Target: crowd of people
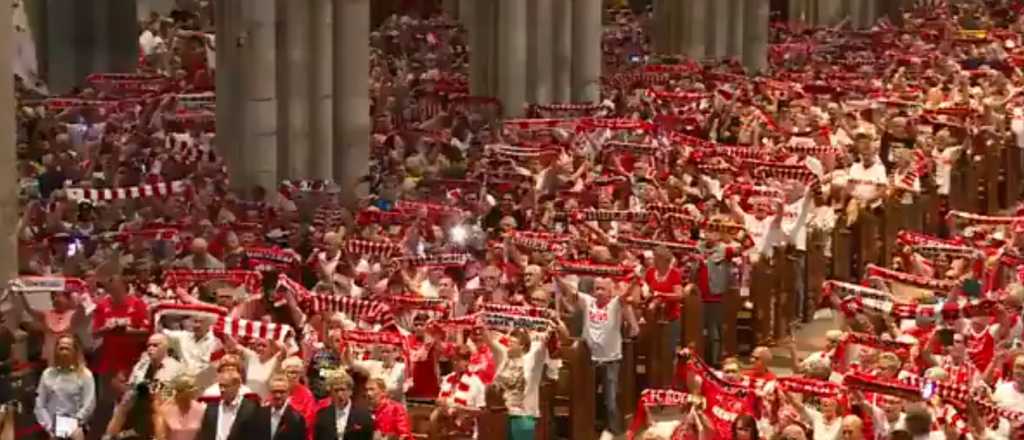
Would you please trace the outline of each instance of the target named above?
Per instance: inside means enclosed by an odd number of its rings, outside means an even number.
[[[558,432],[542,414],[542,382],[566,377],[561,353],[575,338],[586,343],[597,374],[601,437],[697,439],[1024,439],[1024,290],[1017,275],[1024,243],[1024,219],[953,213],[942,238],[907,230],[892,265],[861,285],[829,281],[822,302],[811,301],[802,275],[791,292],[794,316],[807,323],[819,307],[834,310],[841,328],[828,333],[829,346],[802,359],[793,348],[793,375],[776,377],[768,368],[773,352],[758,346],[747,360],[723,351],[724,297],[750,295],[752,266],[786,246],[802,272],[809,234],[843,228],[890,200],[911,205],[924,189],[948,197],[954,166],[997,145],[1024,147],[1023,74],[1015,67],[1024,23],[1018,2],[989,0],[910,9],[895,24],[884,18],[871,30],[773,25],[769,72],[748,75],[735,61],[662,59],[648,51],[651,15],[609,10],[601,103],[530,106],[530,119],[500,119],[500,101],[466,95],[466,32],[448,16],[389,18],[371,36],[372,158],[368,197],[349,207],[332,181],[287,181],[276,187],[233,192],[214,143],[211,16],[201,12],[154,18],[142,27],[139,74],[92,76],[68,97],[41,97],[18,85],[18,169],[23,198],[18,229],[20,274],[3,298],[10,329],[0,330],[0,399],[4,434],[70,439],[245,440],[414,439],[411,403],[433,404],[425,430],[435,438],[474,438],[488,400],[503,401],[510,440]],[[623,341],[655,321],[667,325],[666,351],[679,357],[673,389],[645,389],[628,430],[618,396]],[[701,308],[704,351],[683,347],[684,306]],[[881,278],[931,287],[911,291]]]

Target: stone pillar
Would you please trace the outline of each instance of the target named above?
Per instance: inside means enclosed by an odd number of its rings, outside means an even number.
[[[597,102],[600,98],[600,79],[602,67],[602,2],[591,0],[572,0],[573,23],[572,34],[573,51],[572,78],[573,100],[577,102]]]
[[[709,2],[715,0],[689,0],[682,2],[681,21],[676,23],[681,25],[683,34],[682,46],[682,50],[685,55],[692,60],[699,61],[704,59],[706,55],[707,20],[709,7]]]
[[[442,7],[445,13],[454,20],[459,20],[461,12],[460,8],[461,4],[460,0],[443,0]]]
[[[528,56],[527,89],[527,100],[531,103],[547,104],[553,101],[553,81],[554,71],[553,62],[555,49],[552,43],[553,31],[552,27],[553,19],[552,14],[554,2],[560,0],[528,0],[527,35]]]
[[[652,47],[654,55],[662,55],[671,53],[671,49],[672,45],[671,40],[671,0],[653,0],[653,13],[651,33],[652,39]]]
[[[342,188],[342,200],[349,206],[353,206],[357,199],[365,190],[356,191],[360,180],[368,173],[371,134],[369,68],[370,0],[335,0],[333,6],[334,27],[333,70],[334,106],[333,110],[334,126],[333,178]]]
[[[495,96],[497,87],[494,81],[496,69],[493,63],[496,59],[495,48],[496,26],[496,9],[495,0],[475,0],[471,5],[471,10],[467,12],[471,23],[468,27],[469,35],[470,67],[470,91],[472,95],[481,96]]]
[[[865,20],[863,24],[863,29],[869,29],[873,28],[879,17],[879,6],[877,0],[862,0],[864,4],[865,13],[864,14]]]
[[[278,82],[279,100],[279,126],[283,128],[278,144],[279,179],[298,179],[309,178],[312,155],[310,140],[310,112],[313,108],[310,101],[312,96],[310,76],[311,66],[312,30],[310,14],[313,1],[296,1],[278,0],[278,11],[283,19],[281,46],[278,53],[278,69],[282,79]]]
[[[728,53],[728,38],[731,31],[731,15],[735,13],[731,9],[731,2],[728,0],[714,0],[710,2],[706,27],[707,35],[706,56],[711,58],[720,59],[726,57]]]
[[[818,16],[819,24],[825,26],[834,26],[841,22],[845,15],[843,0],[817,0]]]
[[[0,17],[6,17],[0,24],[0,162],[7,163],[8,170],[11,174],[0,182],[0,248],[0,283],[6,287],[9,281],[17,276],[19,259],[17,253],[17,225],[20,217],[19,210],[18,190],[16,180],[12,176],[16,175],[16,137],[15,112],[17,105],[14,94],[13,71],[13,60],[15,56],[11,1],[0,2]],[[0,310],[5,316],[4,321],[11,331],[24,336],[17,328],[19,315],[17,308]],[[14,351],[15,359],[25,360],[23,338],[15,344],[18,349]]]
[[[244,143],[242,138],[243,116],[243,91],[241,77],[244,71],[242,64],[242,45],[246,43],[243,34],[243,0],[217,0],[215,4],[216,68],[216,148],[224,161],[233,185],[237,185],[239,178],[244,175],[239,151]]]
[[[527,2],[523,0],[498,0],[498,23],[497,30],[498,52],[499,56],[497,62],[497,96],[501,101],[504,108],[504,117],[517,117],[522,115],[527,96],[527,77],[528,73]]]
[[[460,23],[468,28],[469,24],[472,19],[472,11],[474,0],[458,0],[459,4],[458,5],[459,14],[458,19]]]
[[[729,3],[730,19],[731,19],[728,27],[726,53],[728,57],[743,61],[745,18],[745,2],[748,0],[721,0]]]
[[[555,0],[551,2],[552,30],[552,37],[551,46],[553,51],[552,68],[552,97],[554,102],[568,103],[572,101],[572,92],[573,40],[573,24],[572,5],[570,0]]]
[[[245,0],[243,4],[244,40],[241,50],[241,80],[244,98],[242,143],[238,152],[244,167],[238,183],[245,186],[258,185],[269,191],[275,191],[278,182],[277,157],[277,59],[276,55],[277,39],[276,0]]]
[[[311,0],[311,7],[309,16],[311,44],[309,72],[309,113],[310,147],[311,151],[308,178],[329,180],[333,178],[333,74],[333,27],[332,0]]]
[[[770,3],[766,0],[745,0],[744,35],[743,66],[750,72],[761,72],[768,68],[769,19],[770,15]]]
[[[134,71],[138,56],[138,24],[136,14],[137,6],[134,1],[102,0],[77,0],[73,2],[58,0],[40,0],[39,4],[43,25],[36,31],[39,35],[39,56],[40,70],[53,93],[64,93],[82,84],[85,77],[92,73],[127,72]]]

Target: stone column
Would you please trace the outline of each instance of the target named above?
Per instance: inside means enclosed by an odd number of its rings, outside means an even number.
[[[699,61],[704,59],[706,55],[707,20],[710,0],[688,0],[681,3],[682,11],[682,20],[678,23],[682,25],[683,38],[682,43],[682,49],[684,54],[689,58],[693,60]]]
[[[743,64],[749,72],[761,72],[765,70],[768,64],[767,55],[768,51],[770,4],[767,0],[745,0],[744,37]]]
[[[58,0],[39,0],[31,9],[39,11],[41,26],[34,30],[38,37],[38,48],[39,70],[46,80],[52,93],[64,93],[81,84],[86,76],[92,73],[125,72],[134,71],[138,56],[138,26],[136,14],[137,6],[134,1],[102,0],[77,0],[73,2]]]
[[[461,12],[460,8],[461,4],[460,0],[443,0],[442,7],[445,13],[450,17],[455,20],[459,20]]]
[[[707,39],[706,56],[711,58],[720,59],[726,57],[728,53],[728,38],[731,31],[731,15],[735,13],[731,9],[731,2],[728,0],[714,0],[710,2],[706,27],[707,35]]]
[[[864,3],[865,14],[864,12],[865,20],[863,24],[864,29],[869,29],[873,28],[875,24],[879,17],[879,6],[877,0],[862,0]]]
[[[278,11],[282,16],[283,20],[281,44],[278,55],[278,67],[282,77],[279,83],[279,124],[283,129],[278,143],[279,179],[301,179],[310,177],[310,166],[312,162],[312,154],[310,141],[311,91],[310,73],[311,69],[312,28],[310,14],[313,1],[296,1],[278,0]]]
[[[495,59],[496,13],[495,0],[475,0],[471,5],[471,10],[466,12],[470,18],[471,23],[468,27],[469,35],[470,66],[470,90],[472,95],[481,96],[494,96],[497,88],[494,82],[496,69],[492,63]]]
[[[308,179],[333,179],[333,128],[332,124],[333,104],[333,29],[332,0],[311,0],[310,17],[311,45],[309,72],[309,114],[310,146],[311,150]]]
[[[721,0],[729,3],[730,17],[730,22],[728,28],[726,53],[728,57],[743,61],[745,18],[745,2],[748,0]]]
[[[505,117],[516,117],[521,115],[527,98],[528,53],[527,22],[527,2],[523,0],[498,0],[498,23],[497,30],[498,52],[499,56],[497,62],[497,97],[502,101]]]
[[[243,116],[243,91],[241,77],[243,72],[242,59],[242,45],[246,43],[243,34],[243,0],[217,0],[215,4],[216,64],[216,148],[224,161],[233,185],[237,185],[243,173],[243,164],[239,156],[239,150],[244,143],[242,138]]]
[[[818,0],[817,4],[819,24],[825,26],[834,26],[843,20],[845,13],[843,2],[843,0]]]
[[[458,5],[459,14],[458,19],[460,23],[468,28],[469,24],[472,19],[472,11],[474,0],[458,0],[459,4]]]
[[[552,97],[554,102],[568,103],[572,101],[572,76],[573,54],[573,20],[571,0],[555,0],[551,2],[552,30],[552,39],[551,43],[552,51]]]
[[[572,36],[573,49],[572,78],[573,100],[577,102],[597,102],[600,98],[600,79],[602,67],[602,2],[591,0],[572,0],[573,23]]]
[[[11,1],[0,2],[0,17],[6,17],[0,23],[0,161],[7,164],[8,170],[11,174],[0,182],[0,249],[0,282],[4,286],[18,274],[17,227],[19,216],[19,204],[16,180],[13,176],[17,175],[15,110],[17,106],[14,95],[13,70],[13,60],[15,56]],[[18,308],[0,309],[5,316],[4,323],[20,338],[15,342],[14,359],[25,360],[24,333],[17,329],[20,319]],[[7,304],[12,305],[13,301]]]
[[[238,183],[245,186],[258,185],[269,191],[275,190],[278,182],[277,155],[277,62],[276,52],[277,38],[276,0],[245,0],[243,4],[244,42],[241,51],[241,79],[243,90],[243,141],[238,152],[244,167]]]
[[[652,47],[654,55],[662,55],[671,53],[671,30],[670,26],[671,20],[671,0],[653,0],[653,15],[651,32],[652,40]]]
[[[358,197],[367,191],[361,190],[357,193],[360,179],[368,173],[371,130],[369,83],[369,68],[370,0],[335,0],[333,6],[334,27],[333,70],[334,106],[333,110],[334,128],[333,178],[342,188],[342,200],[349,206],[353,206]]]
[[[553,81],[554,71],[553,62],[555,49],[552,43],[553,31],[552,27],[553,19],[551,14],[553,10],[553,3],[560,0],[528,0],[527,35],[528,56],[527,89],[527,99],[529,103],[547,104],[553,101]]]

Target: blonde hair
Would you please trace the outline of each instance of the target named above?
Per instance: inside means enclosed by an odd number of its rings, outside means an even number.
[[[330,370],[324,371],[326,378],[325,384],[329,390],[339,386],[343,386],[351,390],[354,386],[354,381],[348,373],[341,369],[337,370]]]
[[[170,388],[175,395],[185,392],[192,392],[197,390],[195,375],[187,374],[180,374],[170,381]]]
[[[291,356],[282,361],[280,366],[281,370],[286,370],[294,366],[300,369],[305,369],[305,365],[302,359],[296,356]]]

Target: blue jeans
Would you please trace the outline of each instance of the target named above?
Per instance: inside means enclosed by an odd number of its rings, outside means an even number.
[[[621,361],[610,361],[612,362],[597,363],[596,368],[597,379],[602,387],[606,412],[607,426],[607,430],[616,436],[624,433],[622,417],[617,405],[617,396],[619,376]]]

